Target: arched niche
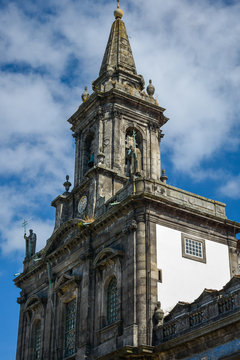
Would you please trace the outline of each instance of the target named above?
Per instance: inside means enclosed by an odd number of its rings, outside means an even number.
[[[87,134],[84,140],[84,145],[83,164],[83,174],[85,174],[88,170],[94,166],[96,156],[95,151],[95,147],[94,138],[95,140],[94,134],[95,133],[91,132]]]
[[[143,138],[141,132],[137,129],[133,127],[128,127],[125,133],[125,165],[126,175],[129,176],[134,175],[138,176],[141,176],[143,168]]]

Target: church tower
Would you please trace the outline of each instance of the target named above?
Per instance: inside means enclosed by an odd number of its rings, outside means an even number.
[[[74,217],[85,216],[96,218],[101,214],[102,206],[129,182],[132,178],[147,178],[160,181],[160,142],[162,135],[161,127],[169,120],[163,115],[164,109],[158,106],[157,101],[153,98],[154,88],[151,82],[147,88],[147,94],[144,90],[144,80],[142,76],[137,74],[136,68],[124,22],[122,20],[123,12],[119,7],[115,12],[115,20],[112,26],[108,42],[98,77],[92,84],[93,92],[90,97],[86,87],[82,96],[83,102],[74,115],[68,120],[72,126],[73,135],[76,141],[75,169],[74,188],[71,197],[73,204],[71,208],[72,214],[64,214],[62,210],[65,199],[58,199],[56,204],[58,216],[56,228],[70,216]],[[79,198],[83,199],[79,205]]]
[[[75,141],[75,172],[73,190],[69,191],[71,184],[68,176],[64,185],[66,191],[51,203],[56,209],[55,228],[45,247],[35,254],[36,235],[31,231],[29,236],[25,236],[27,248],[23,271],[14,281],[21,290],[21,295],[18,299],[20,307],[17,360],[48,359],[154,359],[154,313],[161,311],[156,308],[158,300],[162,302],[163,311],[168,311],[180,300],[192,301],[207,287],[221,288],[238,270],[236,247],[236,234],[240,229],[240,225],[227,219],[225,215],[225,205],[168,185],[166,173],[161,169],[160,146],[163,126],[168,119],[154,97],[154,88],[151,79],[146,89],[144,79],[137,72],[121,10],[118,4],[98,77],[92,84],[92,95],[86,88],[82,96],[83,102],[69,120]]]

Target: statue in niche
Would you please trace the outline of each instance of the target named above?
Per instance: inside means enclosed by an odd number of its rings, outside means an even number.
[[[29,232],[29,236],[26,236],[26,232],[24,235],[24,239],[26,240],[26,258],[29,258],[35,254],[36,250],[36,243],[37,237],[35,233],[34,234],[32,229],[30,229]]]
[[[128,135],[126,139],[126,152],[127,172],[130,176],[131,175],[141,176],[141,170],[142,166],[141,165],[142,161],[142,157],[141,150],[140,150],[136,141],[136,132],[134,129],[133,132],[132,136]]]

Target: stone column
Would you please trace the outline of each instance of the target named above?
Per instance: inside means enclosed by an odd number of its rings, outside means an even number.
[[[138,221],[136,235],[136,317],[138,328],[138,346],[142,345],[147,343],[146,322],[146,289],[147,282],[146,261],[146,241],[145,243],[146,234],[144,216],[143,214],[140,219],[140,216],[137,221]]]
[[[75,169],[74,182],[74,186],[77,186],[80,182],[81,161],[80,152],[80,143],[81,133],[79,132],[74,135],[75,141]]]
[[[50,352],[52,336],[52,314],[50,298],[48,295],[48,300],[46,306],[45,318],[44,327],[44,335],[43,354],[43,358],[46,359],[49,357],[50,357]]]
[[[155,180],[160,180],[160,150],[158,132],[158,127],[154,124],[149,124],[150,142],[150,177]]]
[[[117,110],[113,109],[113,118],[112,145],[112,168],[115,170],[119,171],[120,167],[121,168],[120,164],[121,160],[121,147],[120,149],[121,143],[121,136],[125,135],[121,132],[121,113]]]
[[[158,277],[157,262],[156,236],[156,223],[151,222],[151,218],[150,209],[146,214],[146,244],[147,252],[146,256],[147,260],[146,259],[147,267],[146,265],[147,271],[147,292],[146,290],[147,298],[147,328],[147,345],[152,345],[152,334],[153,326],[152,319],[154,312],[155,307],[157,303],[157,281]]]
[[[24,346],[23,341],[24,343],[24,330],[25,326],[24,317],[24,306],[25,300],[24,296],[22,296],[17,299],[18,304],[20,304],[19,324],[18,331],[17,351],[17,353],[16,360],[21,360],[23,359],[22,354]]]
[[[137,224],[134,217],[127,222],[122,231],[123,235],[121,241],[125,246],[125,255],[123,260],[124,262],[122,266],[122,316],[124,328],[123,330],[124,345],[138,346],[138,333],[136,303],[136,288],[137,290],[136,281],[136,236]]]

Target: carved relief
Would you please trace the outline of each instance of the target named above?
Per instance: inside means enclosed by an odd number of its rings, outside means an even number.
[[[124,255],[123,251],[108,247],[106,248],[105,248],[98,253],[93,262],[93,267],[103,269],[103,268],[113,264],[114,263],[114,259],[116,258]]]
[[[132,220],[128,222],[127,223],[124,227],[122,231],[125,234],[127,234],[137,230],[137,224],[136,220]]]
[[[63,274],[58,280],[55,285],[55,290],[58,294],[60,297],[64,295],[70,291],[73,290],[78,287],[79,283],[80,282],[82,278],[82,274],[78,274],[72,275]]]

